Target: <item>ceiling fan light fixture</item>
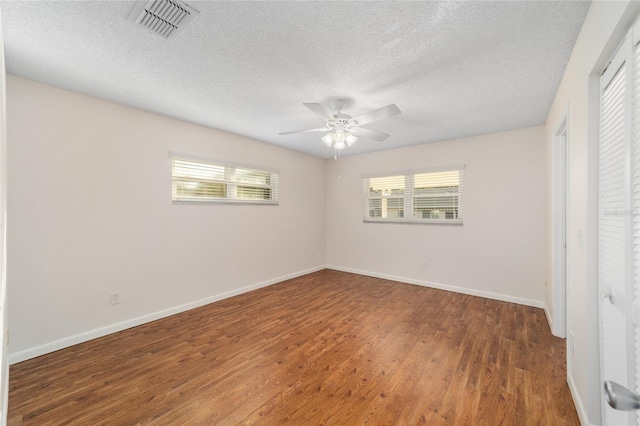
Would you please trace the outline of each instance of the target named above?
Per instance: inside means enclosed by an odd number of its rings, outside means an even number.
[[[343,142],[345,138],[345,133],[343,130],[339,129],[334,132],[334,138],[336,142]]]
[[[340,150],[344,149],[346,146],[344,140],[340,140],[342,141],[336,141],[334,147],[335,149]]]
[[[346,132],[345,141],[348,147],[352,146],[357,140],[358,138],[354,135],[348,131]]]
[[[334,134],[330,133],[321,138],[324,143],[329,147],[331,147],[334,141],[333,135]]]

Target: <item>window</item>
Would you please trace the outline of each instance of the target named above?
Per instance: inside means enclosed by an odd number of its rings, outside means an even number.
[[[204,160],[189,159],[172,155],[172,199],[174,203],[238,203],[278,205],[278,174],[270,171],[264,171],[233,165],[215,163]]]
[[[444,169],[380,176],[365,177],[363,181],[364,205],[364,222],[446,223],[462,224],[462,207],[463,173],[464,166],[456,166]]]

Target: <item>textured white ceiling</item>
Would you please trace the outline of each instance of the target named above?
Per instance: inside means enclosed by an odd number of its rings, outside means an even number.
[[[323,126],[323,121],[303,106],[302,102],[318,102],[330,108],[332,98],[346,97],[353,101],[344,112],[354,116],[395,102],[403,114],[364,126],[392,134],[384,143],[362,139],[342,152],[344,156],[543,124],[590,3],[577,1],[355,2],[297,2],[291,1],[187,2],[201,13],[198,19],[173,44],[125,20],[134,6],[132,2],[98,1],[9,1],[1,4],[8,73],[116,102],[257,139],[324,158],[331,158],[334,153],[321,142],[319,134],[280,136],[279,132]]]

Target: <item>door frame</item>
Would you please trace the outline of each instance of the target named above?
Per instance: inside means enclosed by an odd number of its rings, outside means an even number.
[[[569,112],[567,108],[563,119],[554,132],[552,150],[552,238],[551,248],[552,268],[552,286],[551,290],[552,304],[552,332],[555,336],[563,338],[567,337],[567,255],[567,219],[568,179],[569,121]]]
[[[7,130],[6,107],[6,77],[4,43],[2,32],[2,25],[0,21],[0,424],[5,425],[7,421],[9,385],[9,363],[8,359],[9,351],[8,305],[7,296],[7,198],[7,168],[8,164],[7,155]]]

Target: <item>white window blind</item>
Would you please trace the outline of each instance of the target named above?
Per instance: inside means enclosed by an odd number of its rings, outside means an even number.
[[[172,155],[172,201],[178,203],[237,203],[260,204],[278,204],[278,174],[274,172],[258,170],[235,165],[215,163],[204,160],[196,160]]]
[[[436,170],[395,174],[384,176],[363,177],[364,222],[443,223],[462,224],[463,178],[463,166],[457,166],[444,170]]]

